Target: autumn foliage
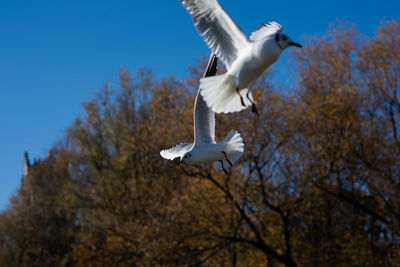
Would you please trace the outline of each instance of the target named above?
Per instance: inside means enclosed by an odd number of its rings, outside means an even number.
[[[134,73],[124,70],[119,71],[120,85],[113,88],[106,84],[93,98],[83,104],[85,110],[66,131],[66,136],[50,149],[48,156],[32,166],[17,195],[11,198],[8,208],[0,213],[0,266],[289,266],[400,266],[400,21],[383,21],[373,37],[362,36],[352,25],[341,23],[331,27],[326,35],[307,39],[302,50],[293,51],[292,58],[296,68],[291,88],[279,89],[268,72],[256,84],[255,94],[259,115],[252,114],[249,110],[227,115],[216,115],[216,140],[221,140],[230,129],[240,129],[245,143],[245,154],[228,175],[214,170],[212,165],[194,166],[178,166],[161,158],[158,151],[180,142],[193,140],[192,110],[199,79],[206,63],[191,69],[191,77],[181,81],[174,78],[153,79],[151,71],[142,69]]]

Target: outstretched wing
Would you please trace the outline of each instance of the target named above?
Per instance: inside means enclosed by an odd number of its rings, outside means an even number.
[[[249,39],[251,41],[256,41],[266,37],[269,36],[273,35],[279,32],[283,32],[283,27],[278,23],[274,21],[270,21],[272,22],[268,22],[258,27],[251,35]]]
[[[189,151],[193,145],[194,144],[186,143],[181,143],[171,148],[160,151],[160,155],[164,158],[170,160],[172,160],[178,157],[182,157],[185,153]]]
[[[194,24],[198,31],[212,51],[217,57],[225,63],[228,68],[229,68],[231,64],[237,57],[239,51],[246,48],[249,44],[248,39],[235,23],[229,16],[216,0],[179,0],[191,15],[193,19]]]
[[[210,109],[200,93],[200,89],[199,88],[196,98],[194,108],[194,137],[195,143],[215,143],[215,116],[214,112]],[[206,70],[203,77],[207,77],[216,75],[217,70],[217,59],[215,55],[211,54]]]

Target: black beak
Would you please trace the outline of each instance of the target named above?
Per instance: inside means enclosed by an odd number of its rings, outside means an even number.
[[[298,43],[294,42],[289,42],[290,47],[291,46],[295,46],[301,48],[302,48],[302,45]]]

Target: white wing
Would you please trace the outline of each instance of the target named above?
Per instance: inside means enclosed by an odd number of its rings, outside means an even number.
[[[185,143],[181,143],[171,148],[160,151],[160,155],[164,158],[170,160],[172,160],[178,157],[181,157],[192,148],[193,144]]]
[[[195,143],[215,143],[215,116],[214,112],[210,109],[200,93],[200,89],[199,88],[196,98],[194,108],[194,135]],[[211,54],[206,70],[204,74],[204,77],[214,76],[217,71],[217,59],[215,55]]]
[[[274,21],[270,21],[272,22],[268,22],[260,26],[251,34],[249,39],[250,41],[254,41],[259,40],[268,36],[273,35],[279,32],[281,32],[283,31],[283,27],[278,23]]]
[[[216,0],[179,0],[191,15],[193,19],[194,24],[198,31],[212,51],[217,57],[225,63],[228,68],[229,68],[232,62],[237,58],[239,51],[248,47],[249,43],[248,39],[235,23],[229,16]]]

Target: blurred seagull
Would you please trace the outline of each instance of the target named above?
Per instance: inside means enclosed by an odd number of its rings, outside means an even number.
[[[235,130],[231,130],[225,138],[224,140],[218,143],[215,142],[215,114],[207,105],[204,101],[198,90],[194,106],[194,144],[188,143],[182,143],[171,148],[163,150],[159,153],[163,158],[172,160],[180,156],[180,162],[179,164],[183,162],[193,164],[197,164],[214,162],[214,165],[217,171],[222,169],[227,175],[228,173],[225,168],[228,164],[231,166],[240,158],[244,150],[243,140],[240,134]],[[213,55],[211,55],[204,77],[215,75],[217,70],[217,58]]]
[[[283,29],[281,25],[276,22],[268,22],[256,29],[248,39],[235,23],[229,16],[216,0],[179,0],[191,15],[195,26],[202,37],[215,55],[224,62],[227,68],[227,73],[213,77],[204,78],[200,80],[200,92],[209,107],[216,113],[223,113],[236,112],[246,108],[252,104],[252,111],[257,113],[251,92],[252,86],[260,75],[272,64],[277,60],[284,49],[290,46],[302,47],[301,45],[291,40],[287,35],[283,34]]]

